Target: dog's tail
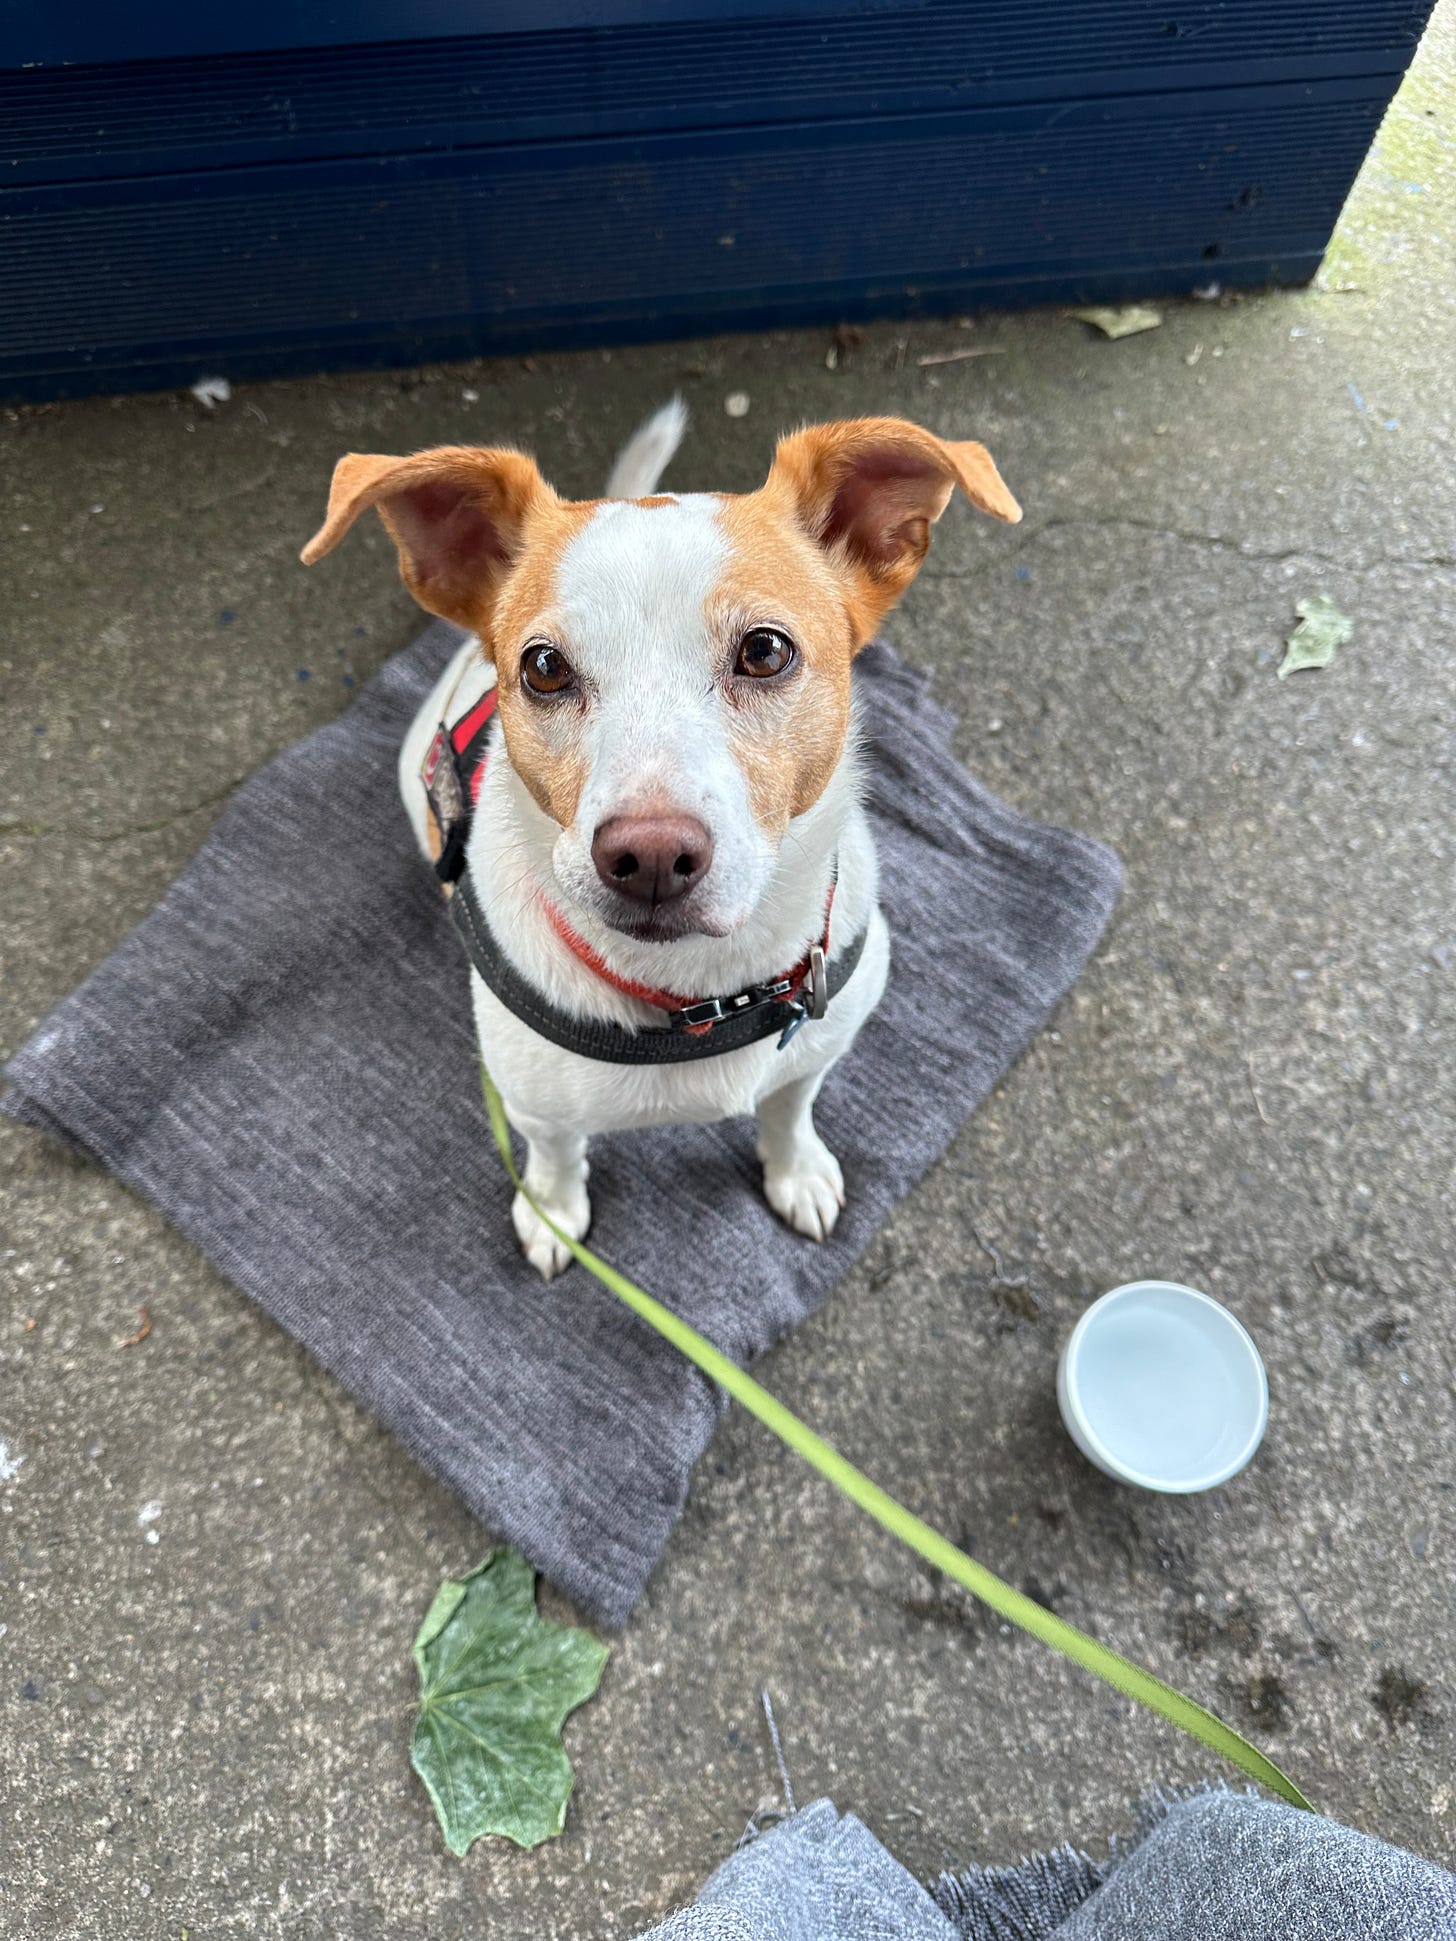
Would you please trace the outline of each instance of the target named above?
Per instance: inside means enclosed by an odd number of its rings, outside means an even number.
[[[688,425],[688,411],[681,397],[675,397],[656,412],[636,431],[617,457],[606,485],[605,497],[617,499],[634,499],[650,495],[655,491],[662,474],[681,442]]]

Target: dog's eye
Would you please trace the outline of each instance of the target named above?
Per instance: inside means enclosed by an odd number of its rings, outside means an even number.
[[[783,634],[771,628],[757,628],[748,632],[740,643],[735,664],[736,674],[758,679],[770,678],[783,673],[791,666],[796,656],[794,644]]]
[[[543,696],[560,695],[573,687],[575,679],[572,667],[562,652],[551,644],[537,642],[528,647],[523,654],[521,664],[521,678],[524,686],[532,693]]]

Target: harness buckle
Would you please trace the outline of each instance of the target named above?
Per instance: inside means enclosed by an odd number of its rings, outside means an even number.
[[[465,791],[448,729],[442,721],[427,751],[421,769],[421,779],[435,826],[439,847],[435,863],[436,876],[447,886],[456,884],[464,866],[465,844],[470,830]]]
[[[668,1019],[669,1029],[683,1030],[708,1026],[718,1023],[725,1015],[723,1001],[718,999],[708,999],[670,1013]]]
[[[715,1025],[725,1020],[789,998],[793,991],[793,979],[785,977],[763,985],[754,986],[728,997],[706,999],[672,1012],[668,1016],[669,1028],[675,1030],[701,1029]]]

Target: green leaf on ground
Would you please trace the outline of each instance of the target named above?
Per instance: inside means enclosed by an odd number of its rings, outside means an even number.
[[[411,1744],[411,1762],[431,1795],[447,1845],[458,1857],[482,1836],[499,1834],[529,1848],[561,1833],[574,1777],[559,1736],[565,1717],[596,1691],[609,1650],[584,1630],[553,1624],[536,1616],[534,1570],[518,1551],[500,1548],[461,1581],[448,1580],[439,1588],[415,1640],[414,1655],[421,1682],[421,1705]]]
[[[1279,679],[1301,669],[1324,667],[1331,662],[1337,649],[1352,637],[1354,622],[1325,595],[1298,600],[1295,608],[1301,619],[1287,638],[1285,656],[1277,670]]]
[[[1096,327],[1108,338],[1117,339],[1161,326],[1164,317],[1160,311],[1150,306],[1133,305],[1120,307],[1093,306],[1069,311],[1067,315]]]

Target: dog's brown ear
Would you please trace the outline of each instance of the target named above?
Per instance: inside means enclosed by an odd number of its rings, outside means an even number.
[[[855,582],[854,610],[863,616],[864,638],[916,575],[929,547],[929,527],[939,518],[957,486],[982,512],[1014,524],[1023,516],[984,445],[968,441],[946,441],[904,420],[875,418],[808,427],[780,441],[766,490],[787,493],[803,526]]]
[[[335,467],[325,522],[300,555],[310,565],[332,550],[364,510],[375,506],[398,551],[401,577],[417,601],[429,611],[477,631],[486,625],[500,578],[515,555],[525,517],[533,505],[555,499],[532,460],[511,450],[444,447],[403,458],[363,454],[346,454]]]

